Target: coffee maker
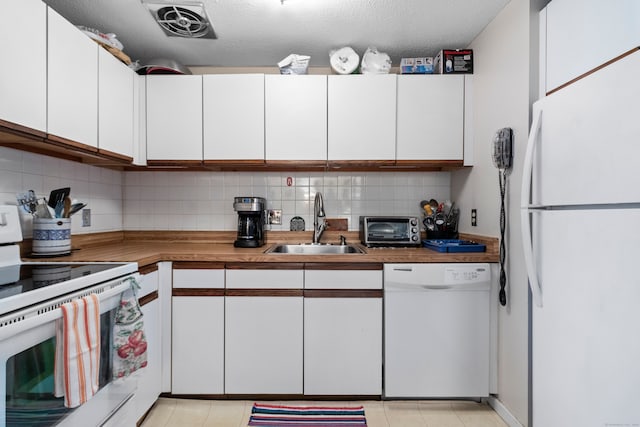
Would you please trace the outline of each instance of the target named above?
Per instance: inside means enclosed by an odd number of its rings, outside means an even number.
[[[264,246],[264,233],[265,217],[266,199],[258,197],[234,197],[234,209],[238,214],[238,219],[237,238],[234,243],[234,247],[243,247],[247,248]]]

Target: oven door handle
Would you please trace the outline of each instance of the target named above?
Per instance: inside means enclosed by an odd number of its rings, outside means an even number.
[[[73,294],[58,298],[30,308],[19,311],[4,319],[5,325],[0,325],[0,342],[10,337],[56,320],[62,318],[62,310],[60,307],[39,313],[37,312],[57,304],[61,305],[64,303],[91,293],[91,289],[84,289]],[[110,311],[116,307],[119,302],[119,298],[112,299],[131,287],[130,283],[126,278],[117,285],[98,294],[100,305],[100,312]],[[98,289],[106,285],[102,285],[95,288]]]

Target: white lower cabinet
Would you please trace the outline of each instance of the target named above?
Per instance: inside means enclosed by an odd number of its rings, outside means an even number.
[[[294,269],[265,269],[269,266],[260,264],[248,269],[226,269],[225,325],[225,394],[301,394],[303,390],[303,299],[302,295],[303,271]]]
[[[304,329],[304,395],[382,395],[382,265],[370,265],[367,270],[357,270],[357,266],[349,270],[305,270]]]
[[[134,398],[128,403],[126,408],[118,409],[118,416],[114,418],[112,425],[128,425],[122,420],[130,419],[134,426],[136,420],[140,420],[156,401],[161,392],[162,354],[162,331],[160,313],[159,284],[159,276],[157,264],[140,268],[140,282],[141,288],[137,294],[143,315],[145,337],[147,342],[147,366],[134,374],[137,378],[137,386]]]
[[[381,395],[382,391],[382,298],[305,298],[304,307],[304,395]]]
[[[224,394],[224,268],[192,269],[175,262],[173,273],[172,310],[172,358],[171,393],[176,394]]]
[[[302,394],[302,366],[303,330],[302,326],[303,308],[302,297],[268,297],[248,296],[246,297],[226,297],[225,306],[226,313],[225,372],[225,393],[230,394]]]

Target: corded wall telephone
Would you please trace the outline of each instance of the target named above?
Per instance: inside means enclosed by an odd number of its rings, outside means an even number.
[[[493,142],[493,149],[492,158],[495,167],[499,169],[499,180],[501,200],[500,217],[500,280],[499,302],[503,306],[507,304],[506,294],[506,283],[507,279],[505,269],[506,247],[505,239],[506,219],[505,197],[507,180],[507,169],[510,169],[512,165],[512,141],[513,133],[511,128],[502,128],[496,132]]]
[[[507,169],[511,168],[512,162],[512,128],[502,128],[496,132],[493,143],[493,162],[495,167],[499,169]]]

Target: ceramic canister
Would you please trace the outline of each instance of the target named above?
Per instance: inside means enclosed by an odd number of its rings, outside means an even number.
[[[62,255],[71,253],[71,218],[34,218],[33,223],[33,229],[32,252],[36,255]]]

